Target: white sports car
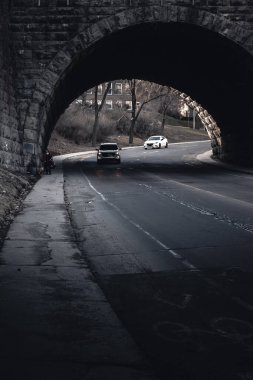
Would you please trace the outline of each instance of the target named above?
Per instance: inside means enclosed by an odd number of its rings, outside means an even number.
[[[168,146],[168,139],[163,136],[150,136],[144,143],[144,149],[145,149],[164,148],[162,147],[167,148]]]

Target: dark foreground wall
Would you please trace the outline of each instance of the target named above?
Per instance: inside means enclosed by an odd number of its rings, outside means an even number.
[[[15,60],[14,53],[12,49],[12,37],[9,30],[10,10],[9,5],[7,1],[2,1],[0,5],[0,164],[11,168],[18,169],[23,166],[22,143],[22,133],[20,129],[19,119],[16,107],[16,95],[14,86],[15,70]]]
[[[253,83],[253,36],[253,6],[251,0],[184,0],[180,1],[164,0],[2,0],[0,6],[0,58],[1,62],[0,79],[0,164],[16,169],[26,170],[39,164],[40,157],[48,142],[56,120],[70,102],[83,91],[100,81],[135,75],[167,85],[171,85],[188,94],[204,107],[196,105],[210,132],[214,152],[222,158],[228,160],[253,162],[253,133],[251,120],[253,116],[251,94]],[[148,52],[147,36],[150,41],[154,40],[153,51]],[[135,67],[131,67],[128,57],[134,52]],[[179,59],[172,62],[171,54],[174,50]],[[155,48],[155,40],[158,36],[161,43]],[[204,110],[208,110],[212,117]],[[164,29],[165,24],[170,26]]]

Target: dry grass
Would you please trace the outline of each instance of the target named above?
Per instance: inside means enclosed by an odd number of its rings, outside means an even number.
[[[68,153],[85,151],[94,149],[91,145],[92,130],[94,118],[94,110],[88,109],[84,110],[79,104],[72,104],[59,119],[53,132],[49,146],[49,150],[55,155]],[[102,142],[116,141],[121,147],[129,146],[128,139],[131,115],[127,113],[123,115],[121,110],[105,111],[100,112],[99,127],[97,137],[98,144]],[[167,138],[170,143],[177,142],[192,141],[208,139],[207,133],[203,130],[194,130],[186,126],[187,122],[173,118],[168,116],[163,134]],[[142,111],[136,123],[134,143],[130,145],[143,145],[144,140],[151,135],[157,134],[161,134],[161,115],[152,111]]]
[[[48,148],[53,155],[59,155],[63,154],[80,152],[85,151],[94,150],[90,143],[77,144],[73,141],[65,138],[60,135],[57,131],[54,131],[51,137],[50,143]],[[193,130],[189,128],[180,126],[170,126],[166,125],[164,134],[168,139],[169,143],[183,142],[188,141],[194,141],[207,140],[209,135],[204,131]],[[129,146],[129,138],[127,135],[114,133],[112,135],[105,137],[104,142],[108,142],[113,141],[118,143],[120,147],[125,147]],[[132,146],[139,146],[143,145],[144,139],[138,138],[140,137],[135,137]]]

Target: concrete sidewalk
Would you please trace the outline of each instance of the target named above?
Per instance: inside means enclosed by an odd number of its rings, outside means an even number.
[[[217,166],[222,167],[226,169],[242,172],[249,174],[253,174],[253,168],[247,167],[245,167],[229,163],[221,162],[223,161],[216,160],[212,158],[212,150],[210,150],[206,152],[198,155],[196,158],[200,161],[204,163]]]
[[[32,380],[87,380],[155,380],[145,359],[111,308],[89,269],[84,256],[79,252],[64,203],[63,178],[61,166],[61,158],[56,158],[57,167],[52,175],[44,176],[38,181],[24,203],[24,208],[15,219],[10,228],[0,255],[0,335],[1,339],[0,360],[0,378],[4,380],[21,379]]]

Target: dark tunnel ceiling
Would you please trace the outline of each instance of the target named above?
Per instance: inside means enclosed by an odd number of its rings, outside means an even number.
[[[245,84],[253,83],[252,76],[252,57],[241,48],[227,39],[205,29],[184,23],[157,23],[153,24],[143,24],[127,28],[102,39],[88,50],[84,52],[79,60],[70,71],[64,86],[68,87],[68,104],[85,90],[105,81],[129,78],[135,78],[152,81],[164,85],[171,86],[189,95],[200,103],[215,117],[219,118],[219,103],[225,99],[233,106],[234,95],[243,89],[245,93]]]

